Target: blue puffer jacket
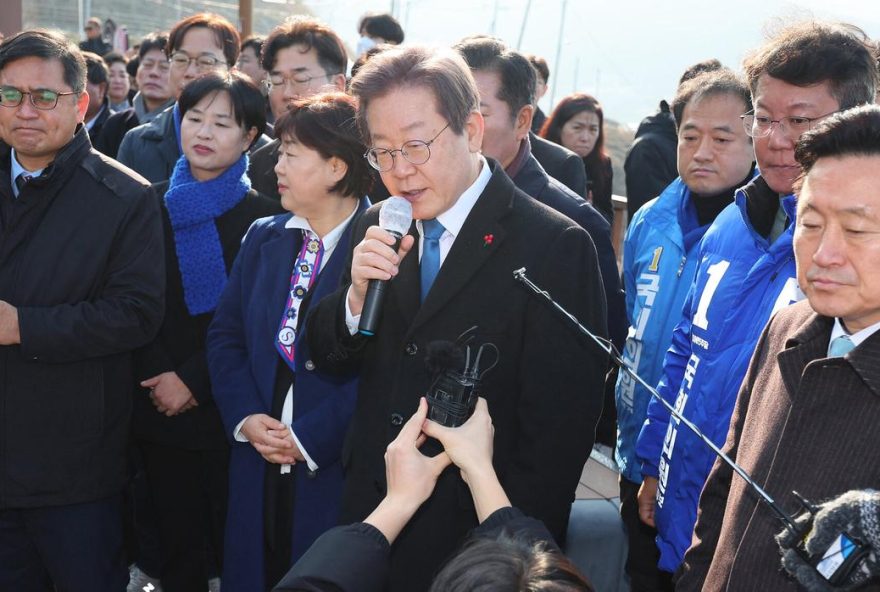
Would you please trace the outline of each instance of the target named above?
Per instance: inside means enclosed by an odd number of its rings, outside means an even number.
[[[673,330],[681,319],[682,307],[696,269],[699,241],[709,226],[689,228],[696,225],[695,214],[692,224],[688,224],[687,210],[693,209],[689,190],[679,176],[658,197],[646,203],[634,216],[627,230],[624,245],[623,272],[629,328],[622,356],[625,363],[649,384],[656,385],[661,376],[663,357],[671,342]],[[651,395],[645,387],[635,381],[627,372],[620,371],[615,393],[618,425],[616,459],[622,475],[636,484],[642,481],[641,465],[636,458],[635,445],[645,420]]]
[[[718,447],[724,444],[738,391],[760,333],[773,312],[804,297],[797,285],[792,247],[792,222],[772,244],[755,230],[747,215],[746,192],[771,190],[759,176],[744,189],[737,191],[735,201],[719,215],[702,240],[695,278],[684,305],[683,317],[673,334],[672,344],[664,360],[663,375],[658,388],[660,395],[700,428]],[[659,401],[652,400],[648,407],[648,417],[637,442],[636,455],[642,463],[642,474],[659,478],[655,515],[661,569],[674,573],[691,541],[700,492],[716,457],[703,441],[671,416]],[[790,221],[795,219],[795,196],[786,196],[781,203]]]

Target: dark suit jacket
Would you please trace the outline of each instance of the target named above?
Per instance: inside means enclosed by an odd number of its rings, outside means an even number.
[[[517,187],[535,199],[572,219],[588,232],[596,248],[605,293],[608,317],[607,324],[610,337],[618,348],[622,347],[628,326],[624,295],[620,285],[620,279],[615,255],[611,241],[610,225],[603,215],[584,199],[578,196],[567,187],[547,174],[532,154],[513,178]]]
[[[797,491],[813,502],[825,501],[854,489],[880,489],[880,376],[880,332],[875,333],[843,358],[826,358],[833,319],[816,315],[805,300],[780,310],[768,324],[758,344],[737,401],[724,450],[788,512],[794,514],[801,509],[791,491]],[[684,559],[683,572],[675,590],[772,590],[782,592],[802,589],[781,569],[780,553],[773,536],[784,528],[781,521],[728,466],[716,461],[702,494],[693,542]]]
[[[129,108],[110,115],[104,124],[102,132],[98,138],[92,142],[95,149],[110,157],[116,159],[120,145],[126,133],[139,125],[139,119],[134,108]]]
[[[384,452],[432,382],[424,363],[428,342],[455,339],[472,326],[478,326],[473,344],[492,343],[499,349],[498,364],[484,376],[483,389],[496,428],[494,462],[500,479],[514,504],[544,522],[558,539],[565,529],[575,489],[592,444],[595,425],[601,410],[602,385],[608,357],[574,331],[561,316],[514,279],[512,271],[526,266],[529,277],[595,332],[606,335],[604,296],[594,248],[585,231],[569,219],[519,192],[497,163],[490,162],[493,177],[469,214],[424,303],[420,305],[418,256],[414,251],[402,261],[399,275],[389,283],[382,319],[375,337],[350,336],[344,321],[345,296],[350,280],[344,276],[342,288],[315,306],[306,331],[317,364],[331,371],[360,373],[359,399],[343,458],[348,468],[342,522],[362,521],[385,495]],[[426,588],[434,572],[477,521],[471,497],[457,470],[443,472],[434,492],[396,542],[392,558],[392,589],[417,590]],[[378,207],[367,211],[352,237],[353,246],[360,242],[368,226],[378,223]]]
[[[564,184],[581,197],[587,198],[587,177],[583,159],[573,152],[559,145],[544,139],[531,132],[529,138],[533,155],[549,175]]]
[[[251,153],[248,174],[253,187],[262,194],[274,199],[280,201],[280,195],[278,191],[278,180],[274,169],[276,165],[281,146],[281,141],[276,139]]]
[[[137,438],[191,450],[208,449],[225,449],[227,445],[219,415],[213,401],[205,350],[205,340],[209,324],[214,316],[213,312],[191,316],[185,305],[183,286],[171,223],[163,201],[169,182],[154,185],[158,203],[161,207],[164,234],[166,279],[165,316],[159,333],[155,340],[135,353],[134,366],[135,390],[133,432]],[[217,218],[216,225],[227,270],[231,268],[240,247],[242,238],[254,220],[284,211],[279,204],[251,190],[237,205]],[[149,398],[149,391],[136,383],[167,371],[175,371],[192,393],[200,405],[184,413],[168,417],[156,410]]]

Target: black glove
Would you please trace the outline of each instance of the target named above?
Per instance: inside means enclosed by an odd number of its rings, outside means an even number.
[[[783,568],[809,591],[846,591],[858,589],[869,580],[880,576],[880,563],[877,551],[880,547],[880,492],[872,490],[853,490],[845,493],[821,505],[815,516],[805,514],[797,518],[798,532],[809,532],[805,540],[805,548],[810,557],[822,557],[843,533],[851,539],[859,541],[869,550],[866,556],[843,581],[833,585],[795,549],[801,542],[801,538],[786,528],[775,537],[781,549]],[[808,526],[812,520],[812,530]]]

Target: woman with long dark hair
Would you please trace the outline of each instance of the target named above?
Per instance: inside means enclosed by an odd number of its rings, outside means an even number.
[[[593,96],[583,93],[576,93],[567,96],[560,101],[541,129],[539,136],[570,149],[583,159],[588,181],[588,200],[605,216],[609,223],[613,222],[612,185],[612,165],[611,160],[605,149],[604,116],[601,104]]]
[[[157,519],[162,558],[159,578],[165,592],[204,590],[220,568],[229,448],[213,398],[205,353],[205,336],[244,235],[254,220],[282,211],[278,203],[252,190],[247,174],[247,151],[265,128],[264,100],[258,87],[239,73],[210,73],[187,84],[178,100],[180,117],[175,123],[182,152],[169,181],[153,185],[161,206],[165,234],[166,296],[165,317],[157,338],[135,355],[135,374],[142,388],[135,398],[133,431],[140,450]]]
[[[230,464],[230,498],[222,583],[224,592],[246,592],[270,590],[319,535],[337,524],[343,482],[342,445],[355,405],[357,385],[354,379],[328,375],[315,368],[304,334],[306,318],[310,305],[337,289],[346,266],[351,231],[358,216],[370,205],[365,195],[373,182],[356,125],[357,101],[345,93],[327,93],[299,100],[276,122],[275,132],[281,143],[276,170],[281,204],[289,213],[257,221],[248,233],[208,334],[208,360],[217,403],[228,435],[233,439]]]

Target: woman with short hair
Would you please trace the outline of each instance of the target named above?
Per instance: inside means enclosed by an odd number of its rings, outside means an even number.
[[[216,576],[221,564],[229,447],[213,397],[205,352],[206,333],[244,235],[254,220],[281,211],[278,203],[253,191],[247,176],[248,149],[266,126],[261,92],[246,76],[236,73],[209,73],[187,85],[179,98],[179,142],[182,152],[169,181],[153,185],[162,207],[167,277],[165,319],[155,340],[136,354],[135,373],[141,387],[135,397],[133,431],[141,452],[158,523],[162,560],[159,577],[165,592],[207,590],[209,577]]]
[[[257,221],[248,233],[208,334],[208,359],[215,396],[228,436],[233,439],[230,464],[230,498],[223,577],[223,592],[270,590],[319,535],[337,524],[343,482],[342,445],[354,408],[357,388],[355,379],[332,376],[315,369],[304,333],[307,309],[325,295],[336,290],[347,267],[345,263],[354,222],[369,206],[370,173],[355,119],[358,104],[352,96],[336,92],[299,99],[276,123],[276,133],[282,144],[275,169],[282,206],[290,213]]]

